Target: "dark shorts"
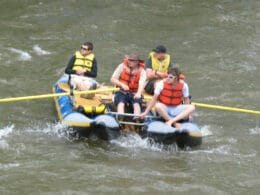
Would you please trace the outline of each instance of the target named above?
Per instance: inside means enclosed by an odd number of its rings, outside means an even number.
[[[142,97],[138,99],[134,99],[134,94],[130,93],[125,93],[121,91],[119,91],[115,93],[114,102],[117,107],[118,103],[123,102],[121,103],[130,104],[139,103],[141,106],[142,102],[143,97]]]

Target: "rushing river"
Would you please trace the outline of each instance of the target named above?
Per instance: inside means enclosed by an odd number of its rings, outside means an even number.
[[[98,81],[109,84],[110,77],[114,69],[122,60],[125,54],[136,52],[145,60],[150,51],[158,44],[166,45],[175,62],[186,76],[194,102],[244,108],[256,110],[260,110],[260,2],[255,0],[102,0],[0,0],[0,98],[46,94],[51,92],[52,85],[63,73],[69,59],[85,40],[93,41],[98,64]],[[260,115],[220,111],[213,109],[197,108],[194,118],[203,131],[203,144],[198,148],[182,151],[173,146],[166,149],[156,145],[151,145],[137,136],[131,135],[109,143],[98,140],[77,141],[69,139],[64,128],[58,121],[53,99],[45,99],[19,102],[0,103],[0,194],[153,194],[260,194]]]

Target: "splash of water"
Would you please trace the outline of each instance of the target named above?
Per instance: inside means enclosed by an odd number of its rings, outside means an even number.
[[[8,142],[4,139],[2,139],[9,136],[7,135],[9,135],[13,132],[14,126],[15,125],[9,125],[11,126],[7,126],[1,129],[0,130],[0,149],[5,149],[9,148],[9,146]]]
[[[59,122],[57,123],[47,123],[43,125],[41,125],[33,124],[31,128],[27,128],[26,130],[22,130],[31,133],[41,133],[52,136],[55,136],[59,138],[64,138],[70,141],[77,140],[78,138],[79,137],[75,136],[75,132],[71,129],[66,126],[66,125]]]
[[[165,145],[161,144],[155,143],[148,138],[141,138],[138,134],[130,133],[126,133],[118,139],[114,140],[111,141],[111,143],[115,144],[121,147],[131,149],[135,148],[135,149],[139,148],[142,149],[146,149],[154,151],[161,151],[165,150],[170,151],[175,151],[177,150],[176,145],[171,145],[167,147]]]
[[[210,126],[208,125],[203,126],[201,128],[202,136],[204,137],[213,135],[213,134],[210,130]]]
[[[51,54],[51,52],[44,50],[40,47],[38,46],[40,45],[34,45],[33,47],[33,51],[38,55],[47,55]]]
[[[11,126],[7,126],[1,129],[0,130],[0,139],[4,138],[2,137],[7,137],[11,132],[12,134],[13,128],[14,130],[14,125],[9,125]]]
[[[22,61],[28,61],[32,59],[32,57],[28,52],[21,50],[13,48],[9,48],[9,50],[20,55],[18,59]]]

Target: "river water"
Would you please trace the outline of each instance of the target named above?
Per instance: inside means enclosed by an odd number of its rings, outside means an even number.
[[[58,0],[54,1],[22,0],[1,0],[0,5],[0,98],[35,95],[50,93],[53,84],[63,73],[69,59],[85,40],[93,41],[98,64],[98,81],[109,84],[109,78],[126,53],[138,52],[144,60],[150,51],[158,44],[165,44],[175,63],[186,76],[194,102],[245,108],[256,110],[260,110],[260,2],[256,0],[131,0]],[[203,144],[198,148],[182,151],[173,146],[166,149],[156,145],[151,145],[134,134],[109,143],[98,140],[77,141],[69,139],[63,126],[58,122],[53,99],[0,103],[0,194],[164,194],[260,194],[260,138],[259,115],[198,108],[193,116],[203,131]]]

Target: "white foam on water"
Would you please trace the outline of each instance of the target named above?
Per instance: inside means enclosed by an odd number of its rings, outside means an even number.
[[[71,136],[75,133],[74,132],[71,128],[68,128],[68,126],[62,123],[59,122],[54,124],[49,124],[46,128],[42,129],[42,133],[43,132],[46,134],[50,135],[54,135],[60,138],[64,138],[71,141],[75,139],[76,140],[79,138],[75,136],[76,137]]]
[[[248,72],[252,72],[257,70],[257,64],[249,62],[243,62],[241,63],[235,64],[236,67],[240,67],[240,68],[239,72],[244,73],[245,71]]]
[[[210,131],[210,126],[208,125],[203,126],[201,128],[202,136],[204,137],[213,135],[212,131]]]
[[[20,164],[18,163],[12,163],[4,164],[0,163],[0,169],[8,169],[20,166]]]
[[[0,130],[0,149],[3,149],[4,150],[9,148],[9,144],[8,143],[4,138],[8,137],[8,135],[9,135],[13,132],[14,126],[15,125],[9,125],[11,126],[7,126],[1,129]]]
[[[230,145],[221,145],[221,146],[214,148],[209,149],[199,150],[190,151],[190,153],[195,153],[195,154],[199,153],[214,154],[229,155],[231,154],[230,149]]]
[[[221,15],[218,17],[217,18],[221,23],[226,22],[231,22],[236,23],[238,20],[239,19],[235,17],[230,15]]]
[[[18,59],[22,61],[28,61],[32,59],[32,57],[28,52],[21,50],[13,48],[9,48],[9,50],[20,55]]]
[[[33,51],[38,55],[47,55],[51,54],[51,52],[44,50],[38,45],[34,45],[33,47]]]
[[[55,136],[59,138],[64,138],[69,140],[73,140],[72,135],[71,137],[72,130],[67,127],[66,125],[59,122],[57,123],[47,123],[43,125],[35,125],[35,123],[32,127],[25,129],[27,130],[22,130],[31,133],[41,133],[46,134],[51,136]],[[77,139],[76,137],[75,139]]]
[[[217,147],[213,148],[206,149],[202,149],[189,151],[187,152],[194,154],[205,154],[209,155],[208,158],[210,158],[210,155],[216,156],[231,157],[231,156],[237,158],[242,158],[246,159],[251,158],[255,158],[257,154],[257,152],[256,151],[252,151],[246,154],[243,154],[236,150],[238,149],[234,148],[233,144],[237,142],[237,140],[232,138],[227,140],[229,143],[230,144],[221,145]],[[224,158],[223,160],[225,160]],[[220,159],[221,161],[221,158]]]
[[[130,149],[146,149],[154,151],[162,151],[166,149],[168,151],[176,151],[178,147],[174,144],[166,147],[165,145],[152,142],[152,141],[147,138],[142,139],[139,134],[131,133],[126,133],[119,138],[114,140],[111,140],[110,143],[114,144],[120,147]],[[77,140],[79,139],[73,130],[67,127],[66,125],[59,122],[60,123],[47,123],[43,125],[32,125],[32,127],[25,129],[27,130],[22,130],[25,131],[29,133],[41,133],[53,136],[71,141]]]
[[[159,144],[151,143],[151,142],[148,138],[142,139],[138,134],[130,133],[129,134],[122,136],[118,139],[114,140],[111,141],[111,143],[115,144],[121,147],[131,149],[136,148],[147,149],[155,151],[162,151],[163,149],[163,145]]]
[[[5,79],[0,79],[0,83],[3,84],[8,84],[7,80]]]
[[[11,132],[12,134],[13,128],[14,130],[14,125],[9,125],[11,126],[7,126],[1,129],[0,130],[0,140],[5,137],[7,137]]]
[[[249,129],[249,134],[252,135],[260,135],[260,127],[257,127]]]

